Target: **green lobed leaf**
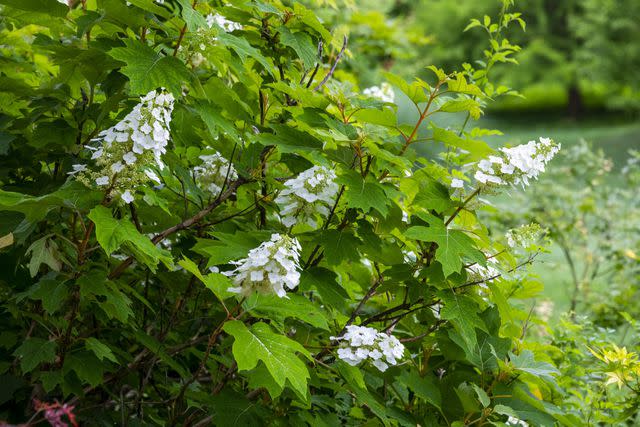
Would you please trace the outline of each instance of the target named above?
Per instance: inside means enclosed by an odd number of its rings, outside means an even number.
[[[95,301],[97,306],[106,314],[108,318],[114,318],[124,323],[134,314],[131,308],[132,303],[128,296],[118,289],[116,285],[112,282],[108,281],[103,273],[96,272],[83,275],[76,282],[80,289],[81,300]]]
[[[25,255],[31,254],[31,258],[29,264],[29,270],[31,277],[35,277],[40,269],[41,264],[46,264],[54,271],[59,272],[61,268],[62,264],[60,260],[60,255],[57,249],[57,245],[53,241],[49,239],[49,235],[37,240],[26,250]]]
[[[247,299],[244,305],[246,311],[251,312],[260,317],[264,316],[273,319],[277,319],[296,318],[320,329],[329,330],[327,318],[323,312],[315,305],[303,296],[291,293],[285,298],[281,298],[275,295],[266,295],[256,293]]]
[[[398,378],[398,381],[411,389],[420,398],[440,409],[442,404],[442,399],[440,389],[436,383],[436,379],[431,375],[421,376],[414,372],[405,369]]]
[[[509,352],[509,358],[514,368],[523,372],[525,372],[544,379],[551,382],[555,382],[554,376],[559,374],[559,370],[549,363],[535,360],[535,356],[531,350],[524,350],[519,355]]]
[[[90,351],[94,353],[97,358],[101,361],[105,359],[109,360],[115,363],[118,363],[117,359],[110,348],[95,337],[90,337],[85,340],[85,348]]]
[[[461,137],[458,133],[438,127],[431,122],[431,127],[433,130],[433,140],[441,142],[448,146],[461,149],[469,152],[469,160],[473,161],[485,158],[495,151],[484,141]]]
[[[319,242],[324,249],[324,256],[327,262],[331,265],[338,265],[345,261],[358,261],[360,257],[358,252],[359,240],[351,233],[347,231],[343,231],[332,229],[322,231]]]
[[[63,371],[65,374],[71,371],[73,371],[82,382],[88,384],[93,387],[99,386],[102,382],[104,374],[104,365],[92,352],[84,351],[76,352],[67,355],[64,362]]]
[[[300,288],[304,291],[315,289],[320,295],[324,304],[335,309],[342,311],[346,310],[348,306],[349,296],[342,286],[339,285],[336,280],[336,274],[332,271],[328,269],[320,267],[313,267],[302,271],[300,282]]]
[[[250,57],[254,59],[263,66],[266,71],[273,75],[273,67],[260,51],[254,47],[250,45],[248,41],[244,38],[237,37],[221,30],[218,34],[218,39],[221,44],[233,50],[243,62],[245,61]]]
[[[228,291],[228,288],[235,286],[230,279],[230,278],[222,274],[216,273],[212,273],[205,275],[201,273],[198,267],[194,262],[184,256],[183,259],[178,262],[178,264],[193,274],[204,283],[207,288],[212,291],[219,300],[223,300],[228,298],[237,294]]]
[[[69,12],[69,7],[65,4],[60,3],[56,0],[0,0],[0,3],[17,9],[34,12],[44,13],[56,17],[65,17]]]
[[[363,109],[359,110],[353,114],[353,117],[360,122],[367,123],[389,127],[395,127],[397,124],[397,119],[396,115],[392,109],[385,107],[382,109]]]
[[[467,296],[454,294],[449,291],[444,291],[439,294],[442,301],[443,306],[440,313],[442,319],[450,321],[456,331],[460,333],[470,351],[475,351],[477,344],[476,328],[486,331],[486,327],[482,320],[477,314],[479,309],[475,301]]]
[[[15,350],[14,355],[20,359],[21,372],[26,373],[30,372],[42,363],[51,363],[54,361],[56,353],[56,345],[55,341],[51,341],[38,338],[28,338]]]
[[[192,74],[181,60],[175,57],[159,54],[150,47],[137,41],[128,39],[124,41],[125,47],[115,47],[108,52],[111,57],[126,64],[120,71],[129,78],[131,92],[137,94],[145,94],[160,87],[164,87],[176,96],[180,96],[182,92],[182,85],[192,80]]]
[[[354,171],[348,171],[339,177],[338,182],[347,186],[345,193],[345,198],[347,205],[351,208],[357,208],[362,209],[366,214],[371,208],[375,209],[385,217],[388,213],[388,204],[389,200],[385,193],[384,188],[380,183],[373,179],[364,179],[361,175]]]
[[[293,389],[302,395],[307,395],[307,381],[309,377],[308,369],[295,353],[299,353],[311,359],[309,352],[299,343],[279,334],[275,334],[267,324],[260,322],[252,325],[250,329],[241,321],[235,320],[225,323],[224,330],[234,337],[233,354],[238,366],[238,370],[250,370],[255,368],[259,361],[263,362],[278,385],[283,386],[288,379]]]
[[[317,48],[308,34],[301,32],[293,32],[286,26],[279,27],[280,37],[280,42],[284,45],[292,48],[303,62],[305,68],[309,68],[313,66],[317,59]]]
[[[118,220],[112,217],[111,210],[103,206],[97,206],[89,213],[88,217],[95,223],[96,235],[98,242],[108,255],[120,248],[125,243],[130,243],[137,256],[154,271],[160,261],[169,267],[173,265],[172,257],[168,251],[160,249],[153,244],[149,238],[141,234],[129,220]]]
[[[441,219],[429,215],[429,227],[421,226],[411,226],[405,233],[405,237],[411,239],[428,242],[434,242],[438,245],[435,255],[436,260],[442,264],[444,274],[449,277],[452,273],[461,272],[464,258],[483,265],[487,262],[483,253],[477,249],[473,240],[462,231],[448,228]]]

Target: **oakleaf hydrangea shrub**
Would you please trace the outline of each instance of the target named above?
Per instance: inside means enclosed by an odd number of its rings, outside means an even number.
[[[487,196],[518,190],[557,167],[552,158],[560,147],[548,139],[510,148],[494,149],[482,139],[493,132],[476,123],[487,103],[513,90],[494,90],[492,68],[510,65],[519,49],[504,36],[522,19],[509,0],[503,0],[500,15],[472,22],[473,36],[492,35],[482,58],[472,58],[457,71],[431,67],[418,78],[371,70],[376,81],[361,81],[357,62],[375,63],[375,53],[367,57],[368,39],[352,36],[344,16],[306,7],[304,2],[228,0],[192,2],[167,0],[124,2],[9,2],[2,6],[0,80],[0,250],[2,301],[0,344],[0,375],[7,392],[0,401],[0,418],[12,424],[43,421],[43,410],[62,408],[81,425],[137,424],[142,425],[503,425],[513,419],[535,425],[580,425],[580,417],[560,407],[567,393],[545,348],[529,339],[530,300],[541,288],[528,269],[540,248],[534,245],[524,251],[508,246],[504,231],[494,233],[483,216]],[[401,98],[416,108],[417,118],[403,119],[393,101]],[[435,118],[450,115],[446,129]],[[514,226],[536,220],[522,217]],[[474,175],[473,191],[464,188]]]

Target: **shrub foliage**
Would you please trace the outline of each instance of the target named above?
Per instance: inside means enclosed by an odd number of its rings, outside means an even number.
[[[548,353],[524,339],[531,313],[522,303],[541,289],[526,269],[540,249],[534,242],[519,248],[509,246],[504,235],[494,233],[477,217],[485,196],[537,177],[558,148],[549,139],[506,150],[494,150],[482,139],[498,131],[473,127],[487,103],[511,90],[490,81],[493,66],[511,62],[519,48],[500,35],[508,25],[522,21],[505,0],[500,15],[471,21],[468,31],[484,31],[489,37],[483,60],[454,72],[431,67],[432,79],[407,81],[388,72],[378,88],[360,89],[348,63],[354,61],[348,36],[335,34],[300,2],[234,0],[227,2],[84,0],[62,4],[52,0],[2,0],[0,83],[0,254],[3,303],[0,357],[2,417],[13,423],[44,420],[93,425],[432,425],[577,424],[559,405],[563,395]],[[404,97],[416,108],[415,122],[399,122],[393,97]],[[526,227],[513,232],[524,242],[540,229]]]

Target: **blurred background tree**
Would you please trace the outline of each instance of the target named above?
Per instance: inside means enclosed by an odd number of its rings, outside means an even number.
[[[633,0],[519,0],[517,6],[527,24],[524,32],[513,27],[506,35],[512,42],[527,47],[518,57],[520,68],[517,73],[496,68],[494,72],[506,86],[517,88],[525,98],[506,98],[492,107],[494,112],[554,112],[577,120],[595,112],[609,111],[634,117],[640,108],[640,2]],[[389,69],[410,76],[417,74],[426,78],[429,74],[423,67],[435,63],[450,71],[471,58],[482,59],[484,46],[483,38],[478,36],[478,27],[462,33],[472,16],[496,16],[502,4],[495,0],[462,0],[455,2],[440,0],[309,0],[308,4],[334,7],[323,18],[342,24],[341,29],[350,28],[352,54],[359,59],[350,63],[356,70],[374,85],[380,78],[379,69]]]

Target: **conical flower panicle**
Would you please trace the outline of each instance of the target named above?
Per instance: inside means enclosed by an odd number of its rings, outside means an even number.
[[[300,282],[299,261],[300,245],[297,239],[273,233],[270,240],[249,251],[247,257],[233,263],[238,268],[226,274],[232,277],[233,282],[238,286],[229,288],[228,291],[248,296],[257,291],[264,294],[274,293],[281,298],[286,297],[287,289],[291,290],[296,288]]]
[[[280,192],[275,201],[279,206],[282,223],[288,227],[300,223],[306,223],[313,227],[317,225],[315,218],[316,215],[326,216],[329,212],[329,207],[334,203],[339,187],[335,182],[336,176],[335,172],[323,166],[315,166],[299,174],[296,178],[287,180],[284,184],[285,188]]]
[[[561,148],[560,144],[556,144],[550,139],[541,137],[538,142],[534,141],[530,141],[526,144],[519,145],[511,148],[501,148],[501,156],[490,156],[477,163],[478,169],[474,176],[476,180],[484,184],[507,185],[511,184],[524,186],[528,185],[530,179],[537,179],[540,173],[544,172],[546,164],[550,161]]]
[[[77,175],[77,179],[86,185],[110,188],[113,194],[118,194],[127,204],[134,200],[133,194],[138,186],[149,181],[160,183],[159,177],[148,167],[154,162],[161,170],[164,166],[160,157],[165,153],[170,137],[170,126],[174,100],[173,95],[163,89],[149,92],[120,122],[110,128],[99,133],[93,141],[99,144],[84,147],[93,152],[91,159],[95,161],[96,170],[91,170],[84,164],[73,165],[73,170],[69,175]]]

